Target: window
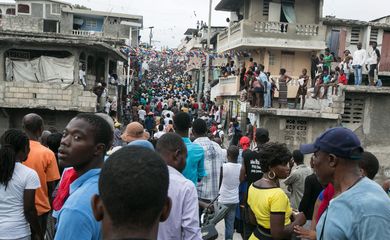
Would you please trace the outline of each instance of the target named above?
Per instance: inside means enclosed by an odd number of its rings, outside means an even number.
[[[97,20],[89,19],[87,21],[86,19],[85,27],[89,29],[93,29],[97,28]]]
[[[17,9],[13,8],[8,8],[6,11],[6,15],[16,15],[16,11],[15,10]]]
[[[30,14],[30,6],[26,4],[18,4],[18,13],[26,14]]]
[[[360,27],[352,27],[351,36],[351,44],[356,45],[360,42],[360,29],[361,31]]]
[[[364,118],[365,102],[365,98],[364,96],[352,95],[347,95],[345,99],[344,115],[343,113],[342,116],[342,123],[346,123],[357,124],[362,123]]]
[[[378,33],[379,29],[371,29],[370,40],[370,42],[377,42],[378,37]]]
[[[51,14],[60,15],[61,13],[61,5],[58,3],[52,3],[51,6]]]
[[[272,0],[264,0],[263,3],[263,16],[269,16],[269,9],[270,1]]]

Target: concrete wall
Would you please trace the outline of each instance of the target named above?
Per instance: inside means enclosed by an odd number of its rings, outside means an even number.
[[[67,34],[71,34],[73,29],[73,14],[69,13],[62,12],[62,14],[60,24],[60,33]]]
[[[278,142],[286,143],[291,151],[298,149],[301,144],[311,143],[325,130],[331,127],[335,127],[338,123],[337,120],[330,119],[310,118],[305,117],[285,116],[263,115],[259,114],[260,122],[260,127],[263,127],[269,130],[270,134],[270,140]],[[297,128],[292,129],[294,125]]]
[[[93,92],[83,91],[82,85],[74,85],[68,86],[65,84],[48,84],[25,82],[8,82],[0,81],[0,85],[3,93],[0,102],[0,107],[11,108],[36,108],[58,110],[65,110],[85,112],[94,112],[96,105],[96,96]]]
[[[3,17],[0,23],[0,29],[6,30],[17,31],[38,32],[42,32],[43,30],[43,19],[41,18],[34,18],[28,15],[21,15],[17,16],[3,16]]]
[[[308,24],[318,24],[317,19],[317,17],[319,9],[318,10],[317,0],[296,0],[295,3],[295,10],[297,23]]]
[[[361,140],[365,150],[373,153],[378,159],[380,161],[381,169],[377,179],[382,180],[386,178],[390,178],[390,161],[389,157],[390,151],[390,135],[388,129],[390,118],[390,112],[383,106],[390,106],[390,93],[385,94],[372,91],[367,91],[366,93],[362,92],[346,92],[345,99],[358,97],[364,100],[364,107],[363,122],[360,124],[344,124],[348,127],[355,131]],[[349,87],[349,89],[354,89],[354,87]],[[388,89],[389,93],[390,89]]]
[[[32,3],[31,6],[31,16],[33,17],[37,17],[42,18],[44,17],[43,13],[44,15],[44,4],[38,3]]]

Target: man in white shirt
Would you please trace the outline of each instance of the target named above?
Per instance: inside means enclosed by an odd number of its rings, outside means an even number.
[[[138,112],[140,122],[141,120],[142,122],[142,124],[145,120],[146,112],[144,109],[144,106],[141,106],[141,108]]]
[[[155,138],[153,139],[158,139],[163,135],[165,134],[164,129],[164,125],[160,124],[158,127],[158,132],[155,133],[153,137]]]
[[[165,127],[168,126],[170,121],[174,122],[173,121],[173,119],[171,117],[170,113],[167,113],[165,116],[164,121],[164,125]]]
[[[169,173],[169,182],[168,195],[172,202],[172,208],[168,219],[159,225],[158,238],[160,240],[188,240],[200,240],[202,239],[198,216],[198,197],[195,186],[192,182],[184,177],[181,173],[185,167],[187,152],[186,146],[180,136],[175,133],[165,133],[159,140],[156,146],[156,150],[167,164]]]
[[[86,74],[85,69],[85,65],[82,65],[81,69],[79,71],[79,77],[80,83],[84,86],[84,90],[87,87],[85,78]]]
[[[363,44],[359,43],[357,45],[358,50],[354,52],[352,66],[354,70],[355,81],[355,85],[361,85],[362,81],[362,68],[365,64],[367,56],[367,54],[366,50],[362,49],[362,45]]]

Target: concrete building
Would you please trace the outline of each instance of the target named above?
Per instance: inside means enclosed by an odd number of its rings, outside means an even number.
[[[390,153],[390,147],[388,143],[390,140],[390,136],[387,127],[390,120],[390,112],[385,110],[383,106],[389,106],[390,102],[390,87],[385,87],[379,88],[364,86],[344,86],[337,96],[333,95],[329,99],[323,100],[322,104],[327,106],[322,108],[302,110],[286,109],[272,109],[242,108],[244,115],[248,114],[252,121],[257,125],[269,129],[271,141],[279,141],[287,144],[290,150],[298,149],[301,144],[311,143],[325,130],[331,127],[341,126],[349,128],[356,133],[359,137],[365,150],[371,152],[376,155],[380,162],[381,167],[377,179],[380,181],[390,178],[390,161],[388,157]]]
[[[143,17],[139,16],[106,12],[93,11],[88,9],[79,9],[65,2],[54,0],[37,1],[33,0],[18,1],[14,4],[0,4],[1,13],[0,26],[0,135],[6,128],[20,127],[21,119],[25,113],[36,112],[42,115],[46,123],[46,128],[54,128],[61,130],[69,120],[79,112],[96,112],[97,97],[91,90],[98,83],[107,83],[109,95],[120,97],[118,92],[119,84],[125,80],[125,72],[123,67],[128,58],[120,52],[119,48],[129,43],[130,36],[132,47],[138,44],[139,29],[142,25]],[[85,70],[86,89],[79,82],[81,69]],[[117,82],[109,81],[115,75]]]
[[[369,22],[356,20],[333,18],[335,17],[327,17],[323,19],[323,24],[327,27],[326,34],[326,42],[331,51],[335,53],[339,56],[343,56],[344,50],[348,49],[352,53],[357,50],[357,44],[362,42],[362,48],[365,49],[370,50],[370,42],[377,42],[381,54],[381,58],[378,75],[386,85],[390,85],[390,17],[386,16]],[[365,71],[364,74],[368,74]]]
[[[220,71],[218,71],[222,65],[225,65],[227,60],[226,58],[216,58],[210,59],[210,67],[209,76],[207,77],[206,61],[207,60],[203,52],[207,53],[207,49],[208,27],[202,23],[195,28],[188,28],[184,34],[185,36],[178,47],[178,51],[191,52],[195,53],[189,57],[187,67],[187,73],[191,75],[194,87],[196,92],[199,96],[206,95],[210,88],[210,83],[219,79],[219,75]],[[210,45],[210,53],[215,51],[217,47],[217,37],[219,33],[223,31],[226,27],[219,27],[211,26]]]
[[[255,62],[263,64],[268,71],[273,75],[278,75],[280,68],[285,68],[288,75],[295,77],[300,75],[302,68],[310,68],[310,57],[312,51],[319,51],[325,49],[325,37],[326,27],[321,23],[323,0],[281,0],[277,1],[263,0],[249,0],[241,1],[223,0],[216,6],[216,10],[231,12],[230,22],[227,30],[218,36],[218,46],[217,50],[220,52],[233,50],[238,51],[243,50],[248,51]],[[241,59],[237,59],[240,64],[249,61],[249,57]]]

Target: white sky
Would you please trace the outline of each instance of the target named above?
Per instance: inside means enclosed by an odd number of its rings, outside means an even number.
[[[109,11],[140,15],[144,17],[144,30],[141,32],[142,36],[141,41],[149,41],[149,26],[154,26],[153,40],[158,41],[154,43],[157,46],[162,46],[177,47],[183,37],[183,35],[187,28],[196,28],[196,24],[198,20],[208,21],[209,0],[64,0],[70,3],[83,5],[94,10]],[[329,15],[334,15],[339,18],[355,19],[367,21],[384,16],[390,15],[390,0],[324,0],[324,16]],[[213,0],[212,26],[227,26],[226,19],[230,14],[226,12],[215,11],[214,8],[221,0]],[[12,0],[0,0],[3,2],[15,2]]]

